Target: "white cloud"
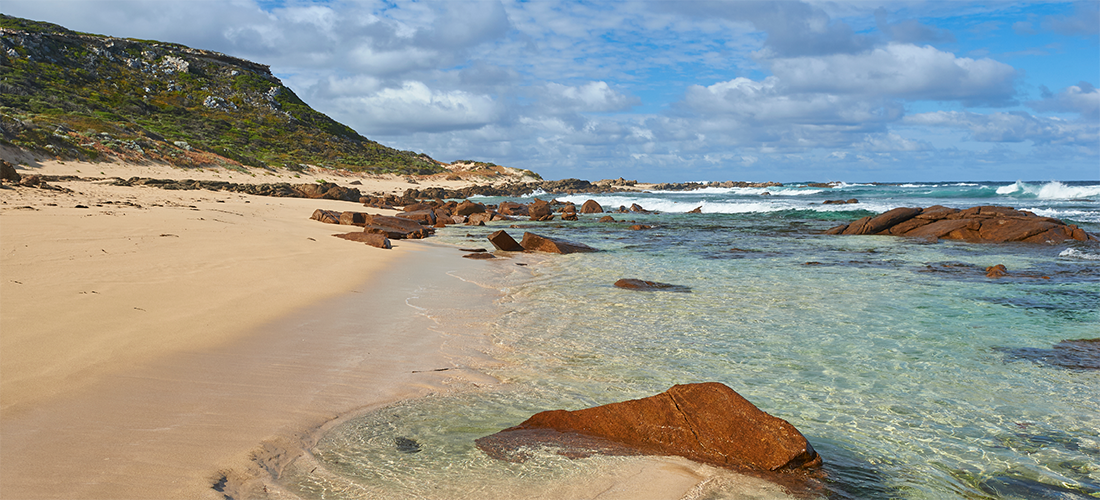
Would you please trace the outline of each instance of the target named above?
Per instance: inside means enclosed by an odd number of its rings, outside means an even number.
[[[1023,112],[1004,112],[985,114],[951,111],[938,111],[907,116],[904,120],[905,124],[959,128],[968,130],[973,140],[984,142],[1016,142],[1031,141],[1037,144],[1077,144],[1095,148],[1100,140],[1100,123],[1078,123],[1056,118],[1037,117]]]
[[[1003,104],[1009,102],[1015,94],[1014,84],[1018,74],[1013,67],[987,58],[975,59],[961,57],[927,46],[892,43],[864,53],[778,59],[771,62],[771,69],[790,91],[872,96],[918,100],[956,100],[971,103]]]
[[[385,88],[371,94],[336,98],[332,102],[333,106],[341,110],[338,114],[340,119],[362,133],[379,134],[409,133],[416,131],[442,132],[482,127],[497,120],[503,112],[502,107],[489,96],[473,94],[458,90],[446,91],[434,91],[422,82],[410,81],[397,88]]]
[[[1085,118],[1093,120],[1100,119],[1100,91],[1087,82],[1082,82],[1077,85],[1070,86],[1056,94],[1044,95],[1044,99],[1029,102],[1028,106],[1037,111],[1046,112],[1079,113]]]
[[[579,112],[600,112],[623,111],[640,102],[637,98],[629,97],[612,89],[606,82],[599,81],[577,86],[568,86],[552,82],[545,85],[545,104],[553,108]]]

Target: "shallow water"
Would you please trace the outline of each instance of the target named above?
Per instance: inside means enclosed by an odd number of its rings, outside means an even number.
[[[1100,224],[1099,183],[946,183],[933,185],[770,188],[771,197],[743,190],[601,196],[558,196],[579,203],[592,197],[607,207],[635,203],[666,214],[613,216],[655,226],[654,230],[630,231],[627,224],[599,224],[592,215],[570,223],[501,223],[483,228],[453,227],[440,232],[439,239],[462,247],[489,246],[483,236],[502,227],[518,238],[526,230],[578,241],[605,251],[595,254],[497,259],[461,278],[502,291],[495,318],[480,326],[493,342],[489,354],[500,362],[479,367],[504,384],[411,401],[353,419],[326,434],[311,457],[281,478],[288,489],[305,498],[586,498],[606,480],[636,465],[637,458],[609,457],[569,460],[545,450],[523,465],[491,460],[473,446],[474,439],[513,425],[544,409],[575,409],[652,395],[680,383],[723,381],[762,409],[797,426],[825,459],[826,485],[820,496],[848,498],[1100,498],[1100,371],[1063,368],[1026,355],[1029,349],[1046,349],[1065,339],[1100,338],[1100,249],[1095,245],[981,245],[952,242],[933,244],[882,236],[824,236],[819,232],[841,222],[900,206],[1005,204],[1067,219],[1096,234]],[[772,487],[711,469],[695,471],[709,486],[692,494],[699,498],[769,498],[783,495]],[[612,287],[618,278],[638,278],[690,287],[691,293],[639,292]],[[1010,277],[989,280],[983,269],[1004,263]],[[819,205],[822,199],[860,198],[859,205]],[[682,213],[702,205],[704,214]]]

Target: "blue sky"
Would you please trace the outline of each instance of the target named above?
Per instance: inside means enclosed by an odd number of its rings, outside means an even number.
[[[476,160],[535,170],[548,179],[576,177],[592,180],[622,177],[647,181],[732,180],[769,181],[1100,180],[1100,6],[1100,2],[834,1],[638,1],[616,2],[486,1],[231,1],[6,0],[0,8],[6,14],[57,23],[79,31],[183,43],[264,63],[310,105],[385,145],[426,153],[441,161]]]

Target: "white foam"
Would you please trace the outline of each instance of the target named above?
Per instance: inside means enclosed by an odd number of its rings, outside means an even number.
[[[1017,181],[1013,184],[996,188],[996,193],[1000,195],[1025,195],[1047,200],[1062,199],[1080,199],[1100,196],[1100,185],[1074,186],[1069,186],[1058,181],[1052,181],[1040,186],[1027,184],[1021,181]]]
[[[1059,257],[1073,258],[1087,260],[1100,260],[1100,254],[1096,254],[1084,252],[1073,248],[1067,248],[1059,254]]]

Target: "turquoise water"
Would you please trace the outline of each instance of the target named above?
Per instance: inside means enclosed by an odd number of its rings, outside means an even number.
[[[1100,234],[1100,182],[1085,183],[956,183],[892,186],[791,187],[748,190],[709,189],[702,192],[556,196],[579,204],[590,197],[608,206],[638,204],[664,213],[612,215],[654,226],[650,231],[630,231],[627,224],[600,224],[590,215],[577,222],[509,222],[481,228],[454,227],[441,231],[437,240],[462,247],[489,246],[483,236],[501,228],[518,237],[526,230],[580,242],[604,250],[594,254],[496,259],[459,277],[501,290],[496,316],[484,326],[495,362],[479,367],[503,384],[411,401],[352,419],[329,432],[314,451],[312,461],[288,471],[282,479],[291,491],[305,498],[590,498],[570,485],[598,484],[601,477],[617,475],[636,458],[609,457],[569,460],[547,451],[520,465],[491,460],[473,446],[474,439],[516,424],[542,409],[575,409],[651,395],[683,382],[723,381],[765,411],[794,423],[825,459],[826,486],[817,494],[832,498],[1100,498],[1100,370],[1066,369],[1026,356],[1064,340],[1100,337],[1100,247],[1093,245],[979,245],[945,241],[935,244],[882,236],[825,236],[819,232],[839,223],[899,206],[1002,204],[1062,218]],[[765,486],[713,480],[696,498],[768,498],[783,495]],[[640,278],[691,287],[691,293],[637,292],[611,286],[619,278]],[[984,277],[985,267],[1004,263],[1011,276],[995,280]],[[860,198],[858,205],[820,205],[820,200]],[[700,205],[704,214],[684,214]]]

